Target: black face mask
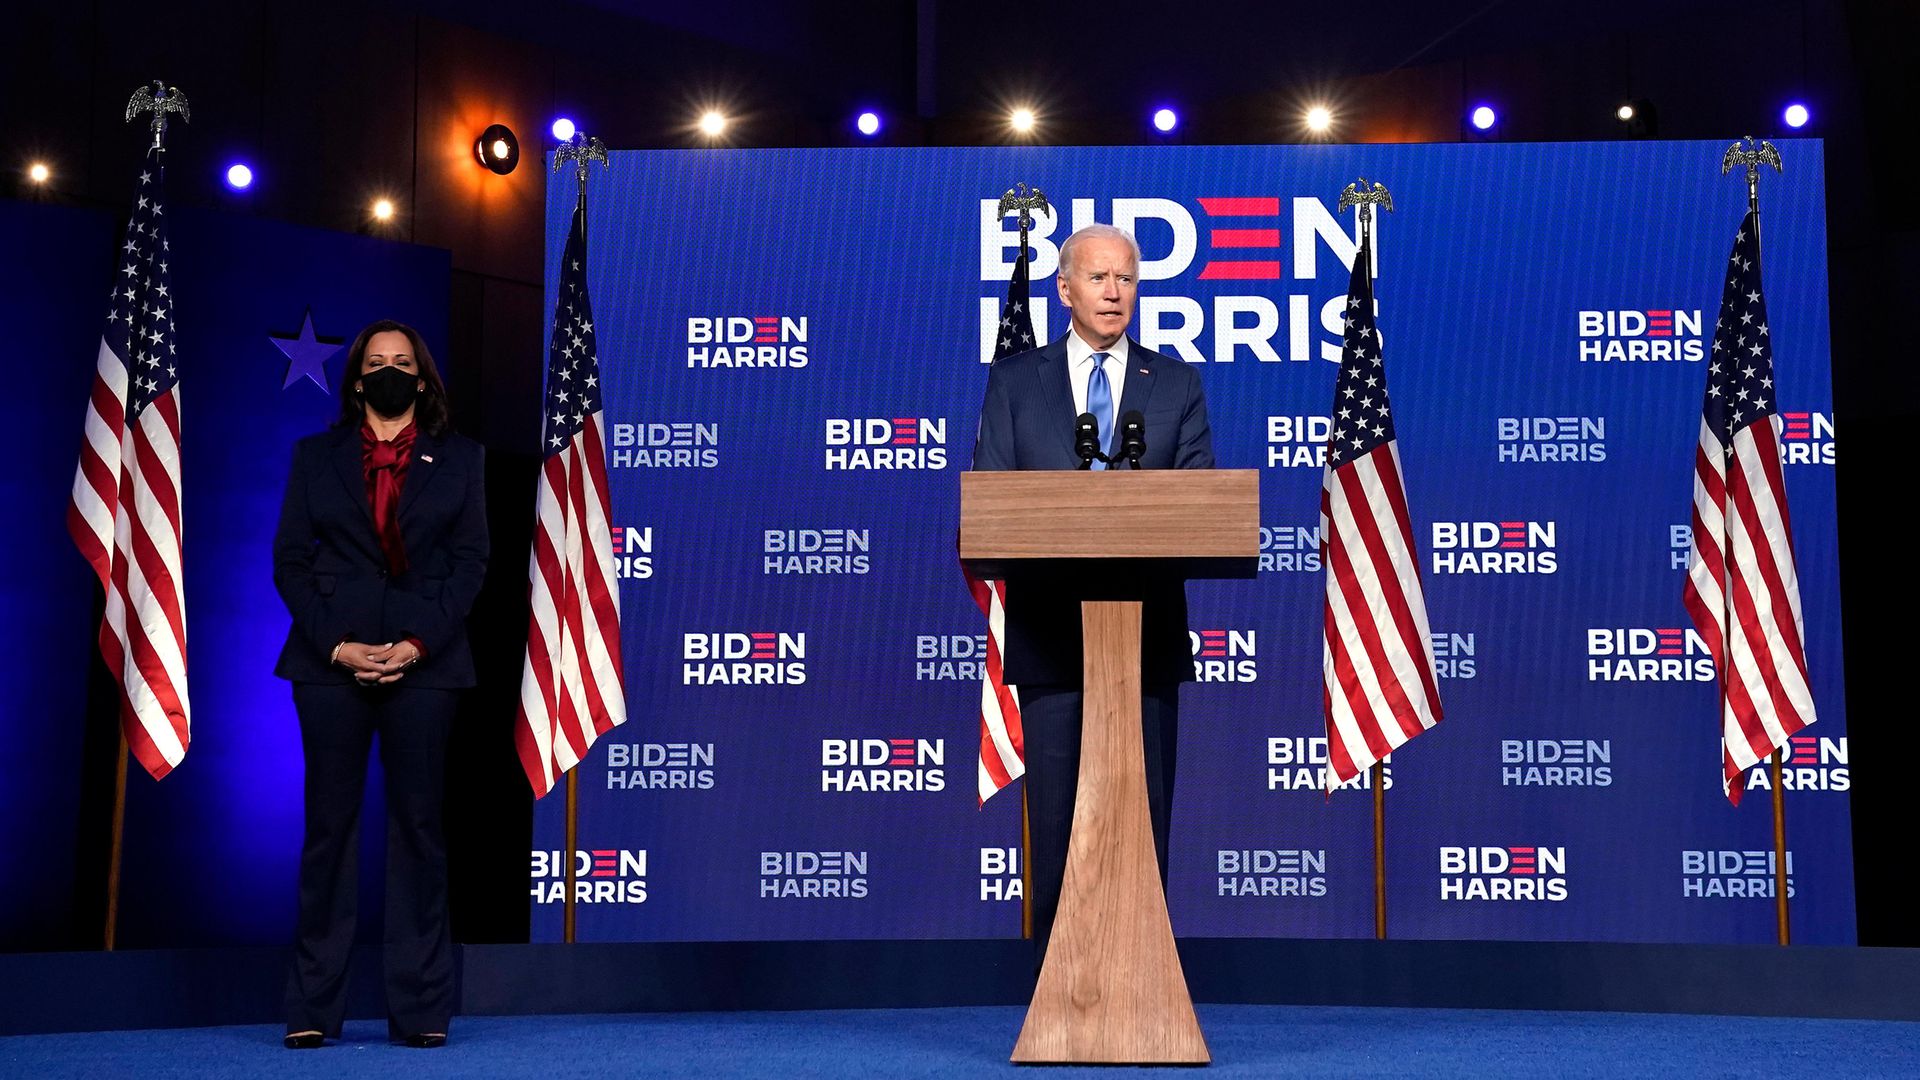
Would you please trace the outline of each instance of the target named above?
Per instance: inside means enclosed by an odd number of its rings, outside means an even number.
[[[384,366],[364,374],[360,380],[362,400],[377,413],[385,417],[402,416],[413,403],[418,391],[419,376],[392,366]]]

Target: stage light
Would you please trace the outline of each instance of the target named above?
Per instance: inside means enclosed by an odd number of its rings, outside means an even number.
[[[511,173],[518,163],[519,149],[517,137],[506,125],[495,124],[486,128],[475,142],[474,150],[477,161],[492,172],[503,175]]]
[[[725,131],[728,121],[726,116],[716,110],[707,110],[700,118],[698,122],[699,131],[710,138],[718,137]]]
[[[1154,112],[1152,116],[1152,123],[1155,129],[1162,133],[1168,133],[1174,130],[1178,123],[1178,117],[1175,111],[1170,108],[1163,107]]]
[[[1658,135],[1658,112],[1653,102],[1647,99],[1635,99],[1620,105],[1616,110],[1615,115],[1627,137],[1635,138],[1652,138]]]
[[[1491,106],[1481,105],[1472,110],[1470,121],[1474,128],[1483,132],[1490,130],[1497,121],[1497,114]]]
[[[227,170],[225,176],[227,184],[235,190],[239,191],[249,189],[254,179],[252,170],[245,163],[234,163]]]
[[[558,142],[569,142],[576,132],[576,126],[570,118],[561,117],[553,121],[550,131],[553,136]]]
[[[1022,107],[1012,110],[1009,116],[1009,125],[1016,132],[1022,134],[1028,134],[1032,132],[1036,124],[1036,117],[1034,111],[1029,108]]]
[[[392,219],[395,213],[395,207],[392,201],[386,198],[379,198],[372,204],[371,211],[372,215],[375,220],[383,223],[388,222]]]
[[[1810,112],[1804,104],[1795,102],[1788,105],[1784,110],[1782,116],[1788,127],[1795,129],[1799,129],[1805,126],[1810,120]]]
[[[48,182],[51,176],[50,168],[44,162],[34,162],[29,166],[28,175],[31,181],[36,184],[44,184]]]
[[[1315,134],[1325,134],[1330,130],[1332,122],[1332,113],[1326,106],[1316,105],[1307,110],[1304,116],[1306,128]]]
[[[877,134],[881,127],[881,118],[876,112],[866,111],[858,115],[855,125],[860,134],[871,137]]]

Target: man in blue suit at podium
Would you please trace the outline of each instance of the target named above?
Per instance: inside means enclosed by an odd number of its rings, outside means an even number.
[[[1001,360],[990,369],[972,466],[976,470],[1069,470],[1081,466],[1075,450],[1076,417],[1093,414],[1103,452],[1119,459],[1115,420],[1136,409],[1144,416],[1143,468],[1212,468],[1214,457],[1201,380],[1187,364],[1143,347],[1126,336],[1137,296],[1140,251],[1131,234],[1098,223],[1077,231],[1060,246],[1059,298],[1072,315],[1070,333],[1040,349]],[[1080,601],[1097,594],[1103,582],[1010,577],[1006,586],[1004,678],[1018,687],[1025,741],[1027,799],[1030,819],[1033,931],[1038,955],[1043,958],[1059,903],[1076,794],[1081,736],[1082,631]],[[1144,599],[1142,633],[1143,735],[1148,801],[1163,887],[1177,746],[1179,684],[1194,679],[1183,584],[1155,586]]]

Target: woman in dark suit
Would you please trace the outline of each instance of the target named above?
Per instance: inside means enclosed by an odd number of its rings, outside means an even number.
[[[422,1048],[444,1044],[452,1007],[452,965],[442,815],[446,742],[458,691],[475,683],[464,621],[482,584],[488,555],[481,446],[450,431],[445,387],[418,332],[385,319],[362,330],[350,348],[338,423],[297,443],[274,546],[274,579],[293,621],[275,673],[292,682],[305,762],[305,837],[301,859],[296,944],[286,993],[287,1048],[312,1049],[340,1033],[345,1005],[346,968],[355,932],[358,821],[370,744],[377,731],[386,783],[387,825],[385,981],[391,1037]]]

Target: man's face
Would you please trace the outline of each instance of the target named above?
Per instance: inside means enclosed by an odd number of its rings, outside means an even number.
[[[1063,273],[1058,277],[1059,300],[1070,309],[1072,325],[1081,338],[1096,349],[1108,349],[1120,340],[1129,324],[1137,293],[1137,263],[1130,245],[1119,239],[1095,236],[1084,239],[1074,246],[1072,271]]]

